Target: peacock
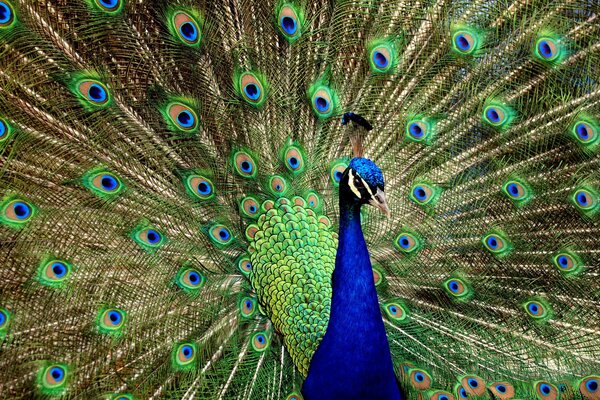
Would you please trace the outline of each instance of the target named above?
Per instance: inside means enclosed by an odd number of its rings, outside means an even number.
[[[319,400],[600,399],[600,4],[593,0],[0,0],[0,399],[202,399]]]

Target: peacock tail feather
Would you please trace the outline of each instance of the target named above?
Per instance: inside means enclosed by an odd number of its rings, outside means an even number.
[[[388,219],[373,210],[363,210],[361,218],[397,376],[408,399],[600,399],[600,151],[600,6],[593,0],[500,1],[416,0],[256,1],[0,0],[0,370],[0,397],[10,399],[57,397],[119,399],[299,399],[311,358],[327,328],[337,239],[339,182],[352,154],[349,127],[340,123],[341,114],[351,111],[363,115],[375,128],[363,137],[365,154],[383,169],[392,217]]]

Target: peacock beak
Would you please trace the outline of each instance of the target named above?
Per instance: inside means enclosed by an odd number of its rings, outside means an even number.
[[[386,198],[385,192],[379,188],[377,188],[377,192],[373,195],[369,201],[369,204],[377,208],[385,214],[388,218],[391,217],[391,212],[388,206]]]

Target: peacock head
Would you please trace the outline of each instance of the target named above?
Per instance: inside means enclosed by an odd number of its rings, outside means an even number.
[[[340,196],[343,200],[348,201],[358,205],[369,204],[377,208],[389,217],[391,213],[387,203],[384,188],[384,178],[381,169],[372,161],[366,158],[358,157],[352,159],[348,167],[344,172],[340,184]]]

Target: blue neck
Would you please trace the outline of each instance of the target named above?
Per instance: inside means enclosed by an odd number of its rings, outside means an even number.
[[[311,361],[308,376],[304,384],[302,392],[306,400],[325,399],[375,399],[396,400],[401,399],[395,377],[389,347],[376,292],[370,259],[360,222],[360,205],[346,204],[340,199],[340,210],[339,241],[332,281],[333,290],[330,317],[326,333]]]

